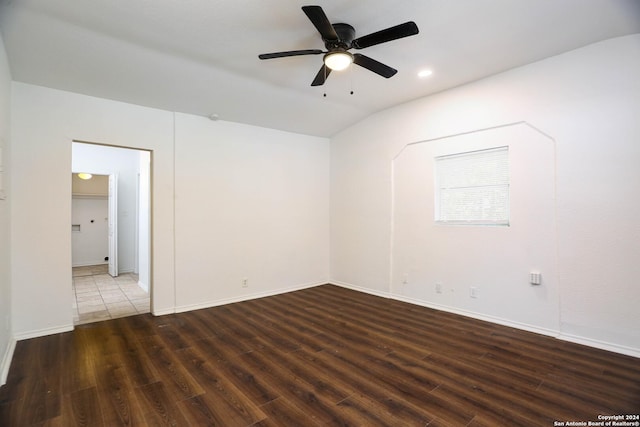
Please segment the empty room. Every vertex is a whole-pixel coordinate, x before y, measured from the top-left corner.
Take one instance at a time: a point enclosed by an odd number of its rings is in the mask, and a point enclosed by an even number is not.
[[[447,0],[291,2],[155,1],[0,0],[0,426],[216,425],[221,426],[640,426],[640,2],[636,0]],[[77,190],[79,173],[104,177],[102,190]],[[109,160],[113,149],[132,153],[131,160]],[[86,163],[78,163],[78,146],[94,153]],[[100,224],[100,242],[81,245]],[[101,206],[85,214],[78,214],[77,205]]]

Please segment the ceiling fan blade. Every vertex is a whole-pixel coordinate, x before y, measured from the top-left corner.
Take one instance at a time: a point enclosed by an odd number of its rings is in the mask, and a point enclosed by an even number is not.
[[[419,30],[415,22],[411,21],[376,32],[353,40],[352,47],[357,49],[361,49],[394,40],[418,34]]]
[[[336,32],[323,10],[320,6],[303,6],[302,9],[321,35],[324,40],[338,40],[338,36]]]
[[[269,59],[287,57],[293,56],[310,55],[315,55],[324,53],[322,50],[315,49],[311,50],[305,50],[287,51],[271,53],[263,54],[259,54],[259,59],[266,60],[264,59]]]
[[[371,58],[361,54],[354,54],[354,63],[367,69],[383,77],[388,78],[394,76],[397,72],[397,70],[375,60]]]
[[[327,67],[327,66],[323,64],[323,65],[319,71],[311,84],[311,86],[319,86],[323,85],[331,72],[331,69]]]

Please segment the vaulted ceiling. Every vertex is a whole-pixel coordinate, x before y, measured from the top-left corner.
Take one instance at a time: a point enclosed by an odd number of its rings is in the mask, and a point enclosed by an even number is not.
[[[388,80],[358,66],[331,74],[325,85],[311,88],[310,84],[322,64],[322,56],[301,56],[262,61],[257,58],[260,53],[302,49],[325,49],[320,36],[300,7],[308,3],[277,0],[0,0],[0,26],[14,80],[53,88],[168,110],[206,116],[216,114],[222,119],[319,136],[330,136],[374,112],[609,38],[640,32],[640,0],[324,0],[313,3],[321,6],[332,23],[345,22],[356,28],[356,38],[407,21],[415,21],[420,34],[358,51],[399,70]],[[424,68],[433,71],[431,77],[421,78],[416,74]]]

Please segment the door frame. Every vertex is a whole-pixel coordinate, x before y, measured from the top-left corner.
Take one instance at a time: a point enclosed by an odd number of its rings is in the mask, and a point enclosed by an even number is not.
[[[153,221],[154,200],[153,191],[153,171],[154,167],[153,154],[153,150],[137,147],[121,145],[101,143],[83,140],[73,139],[71,143],[77,143],[96,146],[132,150],[139,152],[147,152],[149,155],[149,163],[147,185],[149,187],[144,189],[148,192],[148,209],[144,212],[137,212],[136,230],[139,232],[139,219],[141,214],[147,215],[148,221],[148,237],[147,241],[142,243],[147,244],[148,262],[144,264],[147,270],[148,281],[147,286],[150,299],[150,310],[153,314],[154,304],[154,279],[153,268],[154,262],[153,245],[154,237],[153,228],[154,230]],[[111,171],[95,171],[96,174],[107,175],[112,175]],[[141,244],[137,234],[136,239],[137,251],[138,253]],[[138,196],[140,192],[140,179],[138,178],[136,182]],[[139,209],[139,203],[136,203],[136,209]],[[138,254],[137,258],[136,263],[140,259]],[[73,170],[72,173],[77,173]]]
[[[109,177],[108,202],[108,251],[109,255],[108,264],[108,272],[113,277],[117,277],[119,272],[118,269],[118,201],[118,174],[110,174]],[[137,247],[136,252],[139,250]]]

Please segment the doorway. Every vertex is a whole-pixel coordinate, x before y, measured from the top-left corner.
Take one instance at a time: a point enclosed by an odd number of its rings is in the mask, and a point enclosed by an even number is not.
[[[151,156],[149,151],[80,142],[72,142],[72,268],[74,324],[81,324],[150,312],[151,307],[150,254],[150,182]],[[83,181],[79,174],[86,174]]]

